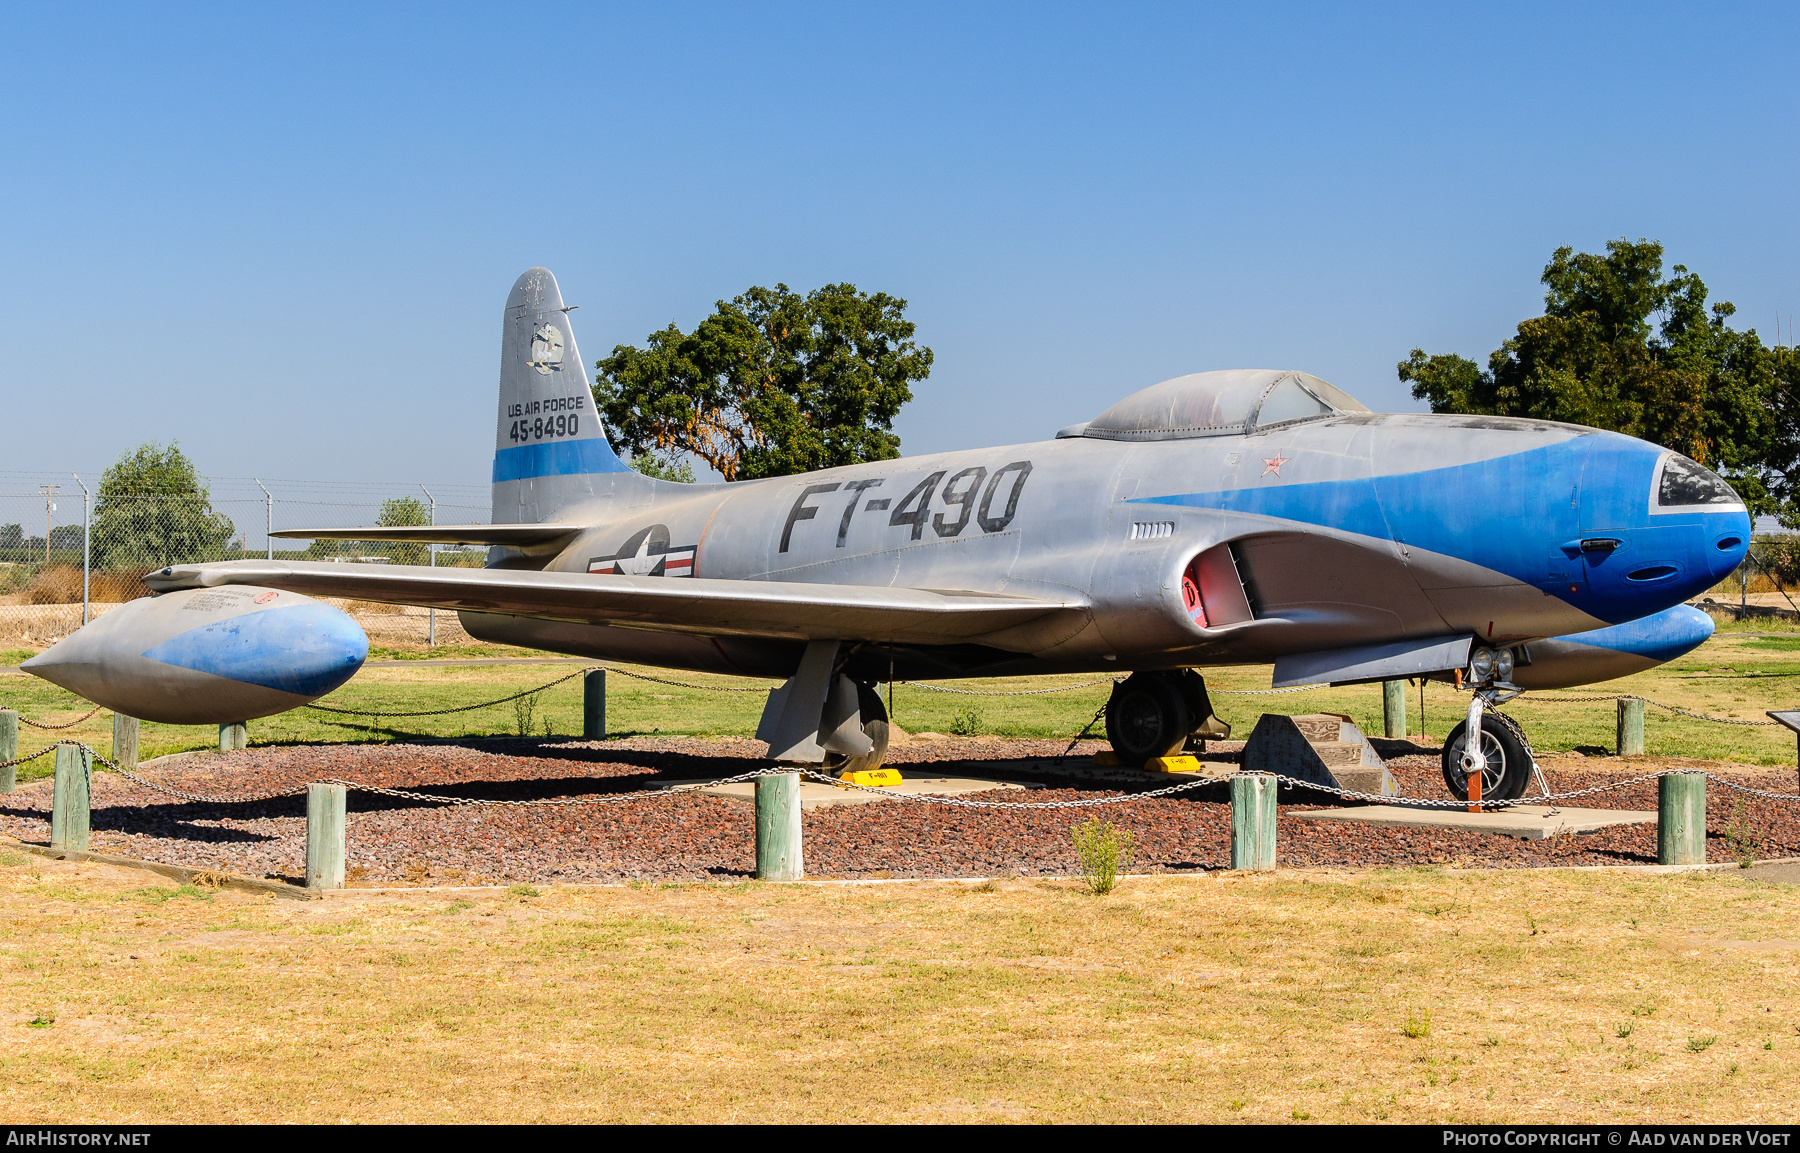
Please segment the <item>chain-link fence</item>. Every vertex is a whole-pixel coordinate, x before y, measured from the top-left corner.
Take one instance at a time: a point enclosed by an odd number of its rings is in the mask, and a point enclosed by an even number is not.
[[[0,472],[0,650],[40,650],[121,603],[146,595],[143,574],[167,564],[253,558],[481,567],[486,549],[369,542],[277,539],[272,531],[354,526],[486,523],[490,506],[485,486],[366,485],[226,479],[209,481],[194,495],[136,494],[105,491],[93,476],[70,474],[63,479]],[[377,646],[467,642],[454,613],[333,599],[329,602],[353,615]]]

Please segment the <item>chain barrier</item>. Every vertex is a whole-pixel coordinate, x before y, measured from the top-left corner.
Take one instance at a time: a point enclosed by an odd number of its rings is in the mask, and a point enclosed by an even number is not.
[[[1748,727],[1778,727],[1779,723],[1772,720],[1749,720],[1711,716],[1644,697],[1627,694],[1560,697],[1513,698],[1542,700],[1548,703],[1592,703],[1604,701],[1638,700],[1655,707],[1697,720]]]
[[[1243,695],[1248,696],[1279,695],[1320,690],[1330,688],[1329,684],[1312,685],[1268,690],[1230,690],[1208,689],[1208,695]]]
[[[602,667],[591,666],[552,681],[544,685],[492,701],[471,705],[445,709],[402,712],[384,712],[367,710],[339,708],[312,703],[302,706],[313,710],[345,715],[375,717],[413,717],[443,715],[471,711],[503,704],[539,693]]]
[[[559,807],[659,799],[789,773],[839,788],[858,790],[895,800],[959,808],[1014,810],[1065,810],[1131,803],[1175,795],[1228,782],[1228,777],[1206,777],[1147,791],[1065,801],[1029,802],[981,801],[924,794],[897,794],[888,787],[859,785],[814,769],[771,766],[725,778],[676,787],[580,797],[532,800],[498,800],[458,797],[367,785],[334,777],[324,782],[363,792],[422,802],[456,806],[501,807]],[[1422,808],[1465,810],[1472,804],[1488,810],[1518,805],[1519,800],[1484,799],[1478,802],[1447,799],[1403,797],[1341,788],[1280,774],[1269,773],[1280,785],[1333,795],[1346,799]],[[184,800],[218,804],[247,804],[305,794],[306,785],[240,797],[228,797],[184,792],[147,780],[78,742],[65,742],[85,748],[96,762],[149,789]],[[1601,793],[1696,770],[1670,769],[1585,788],[1530,798],[1531,802],[1556,802]],[[1728,790],[1773,801],[1800,801],[1800,795],[1756,789],[1704,771],[1704,778]]]
[[[91,718],[104,707],[96,704],[95,707],[76,719],[63,724],[52,724],[33,721],[21,715],[17,718],[20,722],[34,728],[46,730],[61,730],[71,728]]]
[[[17,758],[7,761],[0,761],[0,768],[10,767],[29,762],[54,751],[57,745],[53,744],[27,756]]]
[[[994,697],[1041,695],[1071,691],[1103,684],[1117,684],[1119,680],[1112,678],[1104,678],[1096,680],[1070,685],[1033,690],[1007,691],[985,691],[961,689],[910,681],[899,681],[898,684],[939,692],[973,696]]]
[[[769,686],[733,686],[693,684],[634,672],[622,668],[608,667],[602,670],[633,678],[675,687],[706,691],[745,692],[769,692]]]
[[[537,694],[593,671],[601,671],[666,685],[691,689],[733,692],[768,692],[765,686],[731,686],[694,684],[633,672],[622,668],[594,665],[582,669],[537,687],[495,700],[472,705],[433,710],[390,712],[363,709],[341,708],[314,703],[301,706],[318,711],[351,716],[404,718],[445,715],[478,710],[507,703]]]

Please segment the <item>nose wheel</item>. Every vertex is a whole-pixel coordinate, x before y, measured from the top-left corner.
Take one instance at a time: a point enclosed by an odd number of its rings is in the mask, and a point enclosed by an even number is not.
[[[1532,770],[1532,759],[1524,733],[1510,717],[1488,709],[1481,716],[1481,748],[1486,767],[1483,771],[1481,795],[1484,800],[1512,801],[1521,798],[1529,786]],[[1467,742],[1468,726],[1466,720],[1452,729],[1443,749],[1441,764],[1444,780],[1449,791],[1456,800],[1468,800],[1468,773],[1462,766],[1463,754]]]

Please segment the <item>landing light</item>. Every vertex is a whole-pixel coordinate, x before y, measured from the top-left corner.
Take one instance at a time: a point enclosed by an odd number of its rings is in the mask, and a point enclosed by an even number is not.
[[[1483,684],[1490,681],[1509,682],[1515,666],[1515,657],[1510,649],[1493,650],[1485,647],[1476,649],[1472,656],[1469,669],[1469,680],[1475,684]]]

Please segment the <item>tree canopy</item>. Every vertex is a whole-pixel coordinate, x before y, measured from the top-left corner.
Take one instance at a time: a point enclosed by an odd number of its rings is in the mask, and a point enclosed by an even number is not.
[[[729,481],[787,474],[899,456],[899,437],[890,431],[893,418],[912,395],[910,385],[929,376],[933,352],[912,342],[915,326],[903,317],[907,302],[881,293],[864,294],[848,283],[827,285],[802,296],[779,283],[772,289],[755,286],[728,302],[723,301],[688,334],[673,324],[649,336],[644,348],[622,344],[600,362],[594,397],[618,448],[632,455],[636,467],[651,475],[676,466],[686,453],[699,458]]]
[[[1786,525],[1800,524],[1800,405],[1800,380],[1792,350],[1765,346],[1754,330],[1739,332],[1727,323],[1737,310],[1728,301],[1707,305],[1708,290],[1698,275],[1677,264],[1665,276],[1660,242],[1609,240],[1605,256],[1558,248],[1540,278],[1546,287],[1544,315],[1521,321],[1514,335],[1489,355],[1486,368],[1455,354],[1430,355],[1415,348],[1397,372],[1434,411],[1526,417],[1569,422],[1622,432],[1672,448],[1722,474],[1748,502],[1753,514],[1777,513]]]
[[[171,563],[221,559],[235,529],[230,518],[211,509],[209,490],[175,441],[164,447],[152,441],[126,453],[103,473],[97,491],[91,526],[92,565],[97,570],[146,569]]]
[[[424,502],[413,496],[402,496],[384,500],[375,523],[383,527],[423,526],[431,523],[430,510]],[[423,544],[387,542],[379,545],[367,546],[373,551],[389,556],[392,564],[424,565],[430,561],[428,546]]]

